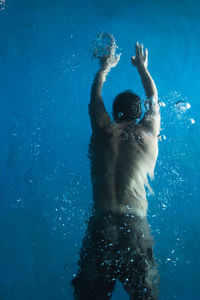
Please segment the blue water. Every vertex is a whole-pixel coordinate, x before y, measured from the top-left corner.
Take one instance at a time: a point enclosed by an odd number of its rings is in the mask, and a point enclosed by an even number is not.
[[[130,88],[142,97],[144,93],[138,74],[130,63],[130,56],[134,54],[134,45],[136,41],[143,42],[149,50],[149,69],[156,82],[160,99],[167,106],[161,107],[162,121],[162,139],[159,143],[159,155],[155,172],[155,181],[151,184],[156,194],[148,196],[149,204],[148,218],[155,238],[155,255],[159,264],[160,280],[160,299],[196,300],[200,299],[200,199],[199,195],[200,183],[200,122],[199,111],[200,61],[199,57],[200,45],[200,2],[193,0],[156,1],[112,0],[61,1],[45,0],[0,0],[0,139],[0,300],[7,300],[55,300],[73,300],[73,292],[70,281],[77,270],[78,253],[86,227],[85,222],[90,213],[92,202],[89,166],[87,155],[88,144],[91,132],[88,110],[88,106],[91,84],[99,64],[90,59],[89,46],[96,33],[104,31],[114,34],[122,55],[119,65],[110,73],[103,89],[103,95],[107,110],[111,112],[112,100],[117,93]],[[111,299],[124,300],[129,299],[119,282]],[[175,104],[178,100],[190,102],[191,108],[184,112],[178,110]]]

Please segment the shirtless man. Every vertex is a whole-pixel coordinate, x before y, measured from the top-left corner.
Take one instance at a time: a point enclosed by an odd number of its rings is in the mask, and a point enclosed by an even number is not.
[[[158,299],[158,274],[152,251],[153,241],[147,220],[147,204],[145,186],[150,189],[147,176],[153,178],[154,170],[158,153],[158,138],[160,127],[160,117],[157,90],[154,82],[148,71],[148,52],[143,53],[143,45],[136,43],[135,49],[136,53],[131,59],[132,65],[136,67],[141,78],[146,95],[146,111],[142,118],[141,101],[139,97],[130,91],[123,92],[116,97],[113,103],[113,123],[106,111],[101,95],[102,87],[108,73],[115,64],[111,64],[109,55],[102,58],[100,62],[101,66],[95,77],[92,88],[89,109],[93,133],[91,139],[89,154],[91,161],[91,176],[93,188],[94,211],[90,219],[80,254],[78,275],[72,281],[75,299],[86,300],[99,300],[110,299],[117,279],[121,281],[131,299]]]

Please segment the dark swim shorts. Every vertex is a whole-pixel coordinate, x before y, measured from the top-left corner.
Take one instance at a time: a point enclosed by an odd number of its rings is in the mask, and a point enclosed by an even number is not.
[[[80,254],[80,259],[78,263],[79,267],[77,276],[73,279],[72,284],[74,287],[74,294],[76,299],[87,300],[99,300],[110,299],[117,279],[121,281],[125,289],[132,299],[157,299],[158,274],[154,260],[152,248],[153,246],[153,240],[146,217],[142,218],[132,214],[124,214],[108,212],[97,217],[93,213],[88,222],[88,226]]]

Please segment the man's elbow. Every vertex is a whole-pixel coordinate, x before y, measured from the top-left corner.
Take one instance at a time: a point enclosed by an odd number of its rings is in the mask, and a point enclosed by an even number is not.
[[[152,101],[158,102],[158,94],[157,90],[154,90],[152,93],[151,97],[150,98],[154,100]]]

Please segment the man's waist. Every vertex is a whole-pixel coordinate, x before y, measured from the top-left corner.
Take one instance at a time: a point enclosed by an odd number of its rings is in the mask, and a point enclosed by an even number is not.
[[[96,214],[104,215],[104,214],[108,215],[109,214],[125,215],[129,216],[131,215],[135,215],[139,217],[146,217],[147,213],[147,202],[145,198],[142,203],[138,200],[133,203],[123,204],[119,202],[114,204],[109,201],[103,203],[98,201],[99,202],[96,202],[94,206],[94,210]]]

